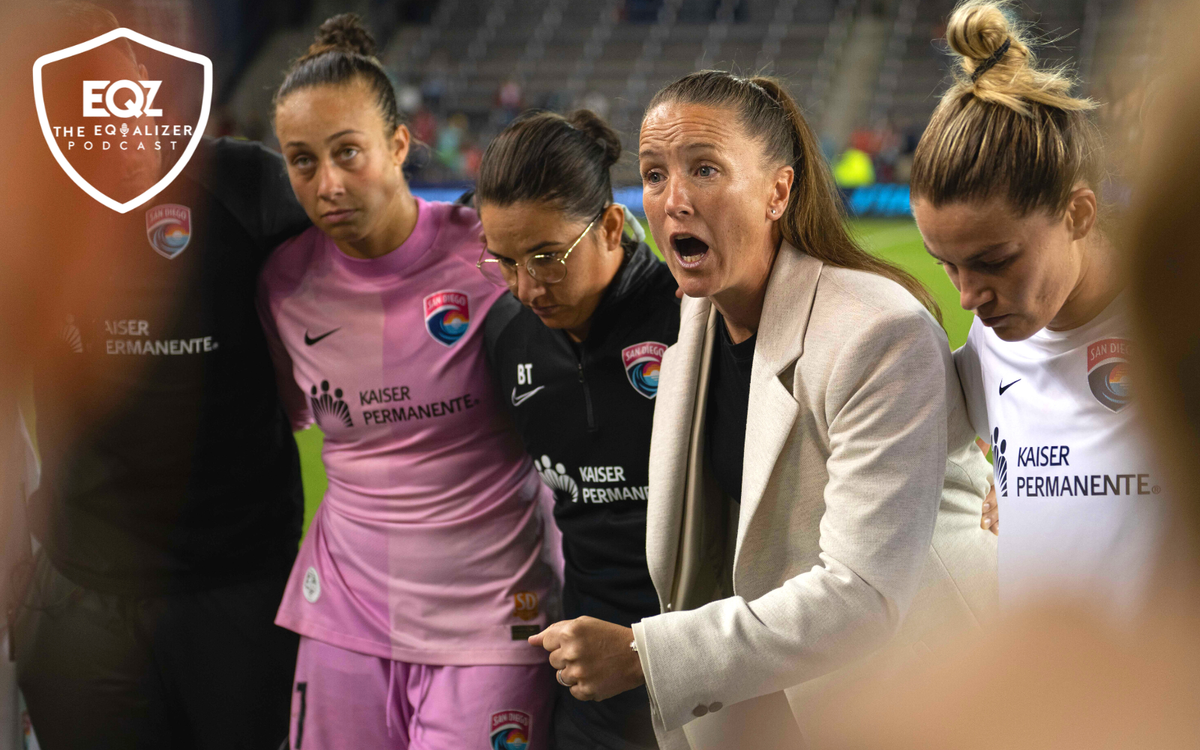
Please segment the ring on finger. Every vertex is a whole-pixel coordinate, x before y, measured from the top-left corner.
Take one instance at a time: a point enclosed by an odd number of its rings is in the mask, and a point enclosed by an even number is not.
[[[556,678],[559,683],[563,686],[572,688],[573,684],[565,682],[562,676],[562,669],[556,671]]]

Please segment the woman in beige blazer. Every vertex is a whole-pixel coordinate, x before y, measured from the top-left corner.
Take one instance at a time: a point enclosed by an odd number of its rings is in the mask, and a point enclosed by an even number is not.
[[[946,340],[927,292],[907,274],[862,252],[847,235],[836,193],[813,136],[792,99],[774,80],[707,71],[685,77],[657,93],[642,123],[639,159],[651,229],[685,295],[678,343],[664,354],[652,438],[647,538],[648,563],[664,612],[627,628],[583,619],[551,625],[543,640],[553,665],[577,698],[598,700],[646,682],[660,745],[670,747],[791,747],[801,740],[784,690],[802,727],[818,719],[828,676],[890,644],[884,653],[900,656],[928,651],[954,633],[974,629],[995,607],[995,540],[978,523],[989,468],[974,443]]]

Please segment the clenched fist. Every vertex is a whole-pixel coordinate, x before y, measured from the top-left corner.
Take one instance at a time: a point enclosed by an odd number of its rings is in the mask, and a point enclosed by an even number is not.
[[[569,687],[572,695],[579,700],[601,701],[641,685],[645,681],[638,654],[630,648],[634,638],[633,629],[585,616],[552,624],[542,632],[529,638],[530,644],[544,647],[549,653],[549,663],[558,671],[557,677],[562,684]]]

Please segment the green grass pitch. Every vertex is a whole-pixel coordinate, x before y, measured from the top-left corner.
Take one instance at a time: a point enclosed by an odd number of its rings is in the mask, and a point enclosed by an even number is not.
[[[944,272],[924,250],[921,238],[913,222],[906,219],[860,219],[852,221],[852,227],[864,247],[909,271],[932,291],[940,306],[951,347],[956,348],[964,342],[973,316],[959,307],[957,294]],[[305,512],[304,527],[306,531],[326,489],[326,479],[320,457],[323,436],[318,428],[314,427],[295,435],[300,451],[305,498]]]

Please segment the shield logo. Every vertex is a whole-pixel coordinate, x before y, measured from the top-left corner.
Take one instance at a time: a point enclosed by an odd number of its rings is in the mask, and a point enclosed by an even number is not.
[[[212,63],[207,57],[163,43],[126,28],[118,28],[82,43],[39,57],[33,67],[35,103],[43,134],[53,156],[73,182],[94,199],[122,215],[146,203],[171,184],[185,168],[199,144],[209,118],[213,77]],[[172,82],[141,76],[130,42],[196,65],[202,78],[202,96],[198,117],[192,118],[167,101]],[[162,174],[162,156],[177,156],[173,166]]]
[[[637,392],[647,398],[652,399],[656,397],[662,358],[667,346],[659,342],[647,341],[627,347],[622,350],[622,360],[627,377],[630,383]]]
[[[191,214],[189,207],[177,204],[163,204],[150,208],[146,213],[146,230],[148,239],[153,249],[167,259],[172,259],[181,253],[187,246],[190,240]]]
[[[532,718],[528,713],[517,710],[506,710],[492,713],[490,723],[490,747],[494,750],[527,750],[531,732]]]
[[[1087,375],[1090,388],[1096,399],[1104,406],[1114,412],[1118,412],[1130,403],[1131,397],[1128,368],[1131,345],[1129,339],[1109,338],[1090,343],[1087,348]]]
[[[453,346],[468,331],[470,320],[467,294],[461,291],[443,290],[425,297],[423,301],[425,322],[428,333],[438,342],[447,346]]]

